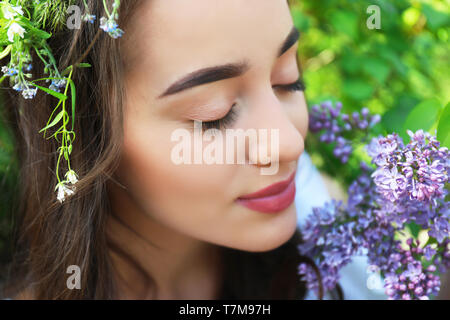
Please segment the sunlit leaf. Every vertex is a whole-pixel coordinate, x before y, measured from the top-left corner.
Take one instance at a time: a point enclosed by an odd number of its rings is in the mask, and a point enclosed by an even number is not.
[[[404,124],[403,129],[400,135],[406,140],[407,136],[406,130],[410,130],[414,132],[422,128],[425,131],[429,131],[433,125],[438,119],[439,114],[441,110],[441,105],[438,100],[434,99],[429,99],[431,100],[426,100],[418,104],[411,112],[408,116]]]
[[[445,108],[441,115],[438,126],[437,133],[437,139],[441,142],[442,146],[444,146],[448,148],[450,148],[450,103],[448,103]]]

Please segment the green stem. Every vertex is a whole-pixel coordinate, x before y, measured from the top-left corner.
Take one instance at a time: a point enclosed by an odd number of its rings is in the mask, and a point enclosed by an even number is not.
[[[86,11],[89,12],[89,8],[87,4],[86,0],[83,0],[85,7]]]
[[[69,123],[68,118],[66,122],[65,117],[69,118],[65,109],[65,100],[63,103],[64,118],[63,120],[64,126],[63,139],[63,143],[66,149],[65,148],[64,152],[68,149],[67,144],[67,136],[66,138],[67,132],[67,128],[66,128],[68,121]],[[65,95],[67,96],[67,94],[69,86],[69,81],[71,80],[73,72],[73,68],[71,68],[71,70],[69,74],[68,79],[66,82],[66,86],[64,94]],[[67,161],[69,170],[71,169],[70,164],[70,160],[69,157]]]
[[[43,61],[45,65],[48,65],[48,63],[42,56],[36,46],[34,46],[32,47],[36,50],[35,51],[40,59],[42,60],[40,61]]]
[[[0,60],[4,58],[11,52],[12,46],[13,45],[8,45],[2,52],[0,55]]]
[[[57,138],[56,134],[58,134],[60,130],[62,134],[62,136],[61,147],[59,148],[60,152],[60,154],[58,158],[57,167],[56,172],[57,170],[57,177],[59,182],[61,182],[59,178],[59,165],[61,160],[61,156],[67,149],[67,136],[68,132],[67,131],[68,117],[66,110],[66,102],[62,101],[63,122],[62,126],[55,134],[55,138]],[[69,84],[69,80],[70,82],[73,72],[73,68],[71,68],[68,78],[65,79],[69,79],[68,80],[65,88],[64,95],[67,95]],[[71,168],[70,163],[70,159],[67,160],[69,171]],[[61,104],[61,99],[60,102],[58,105]]]
[[[59,177],[59,167],[60,159],[62,154],[60,151],[59,155],[56,168],[56,174],[58,182],[61,183],[61,181]]]
[[[58,69],[56,65],[57,65],[56,61],[52,54],[50,49],[45,41],[43,43],[44,49],[45,49],[48,56],[52,65],[56,72],[57,76],[61,77]]]
[[[106,0],[103,0],[103,4],[105,9],[106,15],[107,13],[108,18],[111,18],[111,16],[109,12],[107,7]]]

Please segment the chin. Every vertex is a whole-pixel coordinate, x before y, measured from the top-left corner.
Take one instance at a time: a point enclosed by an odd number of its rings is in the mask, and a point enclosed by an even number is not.
[[[252,252],[262,252],[274,250],[290,240],[297,228],[297,213],[294,205],[292,205],[284,212],[276,214],[279,216],[273,217],[276,219],[268,219],[267,221],[261,222],[262,225],[255,228],[252,232],[247,234],[242,241],[238,249],[240,250]]]

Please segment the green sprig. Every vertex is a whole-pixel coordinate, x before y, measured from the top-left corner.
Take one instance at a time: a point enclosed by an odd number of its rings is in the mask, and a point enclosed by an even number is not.
[[[0,2],[0,61],[10,56],[10,61],[2,69],[3,75],[0,79],[0,83],[9,77],[10,84],[16,90],[21,92],[25,99],[33,99],[38,89],[58,100],[45,126],[40,131],[47,140],[53,138],[61,145],[57,148],[58,156],[56,171],[57,182],[56,188],[58,201],[63,202],[66,196],[74,194],[78,175],[72,170],[70,160],[76,135],[74,131],[76,111],[76,86],[72,78],[76,68],[88,68],[92,66],[83,61],[99,37],[101,28],[114,38],[121,36],[123,31],[119,29],[115,21],[118,17],[118,9],[120,5],[120,0],[114,0],[111,14],[108,9],[106,0],[102,1],[110,24],[105,26],[101,23],[106,18],[102,17],[99,30],[92,42],[74,65],[70,66],[60,73],[57,63],[47,42],[53,33],[60,31],[65,27],[68,16],[67,8],[76,4],[77,0],[9,0]],[[33,80],[28,80],[34,77],[30,72],[32,68],[32,53],[33,51],[44,65],[44,73],[49,76]],[[93,23],[97,17],[90,14],[86,0],[83,0],[85,13],[81,20]],[[61,160],[67,163],[68,171],[64,174],[65,180],[61,179],[60,174]],[[58,128],[51,136],[47,137],[47,130]],[[48,88],[39,83],[42,81],[53,83]],[[69,97],[69,87],[70,91],[71,104],[67,105]],[[58,92],[64,86],[64,93]]]

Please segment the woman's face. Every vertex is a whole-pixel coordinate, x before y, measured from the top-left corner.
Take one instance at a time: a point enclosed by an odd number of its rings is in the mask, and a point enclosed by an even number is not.
[[[295,36],[282,48],[294,26],[286,0],[193,0],[188,3],[184,0],[153,0],[143,2],[127,27],[123,46],[128,65],[125,78],[126,96],[124,115],[124,140],[122,160],[116,177],[126,187],[127,196],[151,221],[180,234],[210,243],[247,251],[264,251],[274,249],[290,239],[296,228],[296,212],[293,202],[282,197],[252,202],[257,207],[288,206],[274,213],[263,212],[253,206],[247,207],[239,198],[286,179],[295,172],[298,160],[303,152],[308,125],[308,117],[304,94],[299,90],[287,90],[285,86],[296,82],[300,76],[296,58],[298,43]],[[194,144],[201,140],[194,132],[194,120],[208,122],[205,127],[210,128],[219,124],[215,121],[228,115],[218,128],[225,138],[226,129],[266,129],[268,133],[267,145],[261,139],[258,147],[269,146],[270,164],[258,158],[250,164],[251,153],[248,143],[244,147],[246,163],[220,164],[194,164]],[[181,141],[172,141],[172,135],[181,129],[188,133],[192,143],[192,164],[177,164],[173,157],[173,150]],[[196,71],[207,68],[219,67],[228,66],[225,70],[213,72],[179,86],[174,84]],[[224,159],[228,152],[237,152],[237,143],[234,147],[223,144]],[[262,174],[261,168],[274,168],[271,174]],[[211,142],[204,140],[200,150],[204,150]],[[278,140],[270,134],[278,128]],[[274,142],[279,149],[276,155]]]

